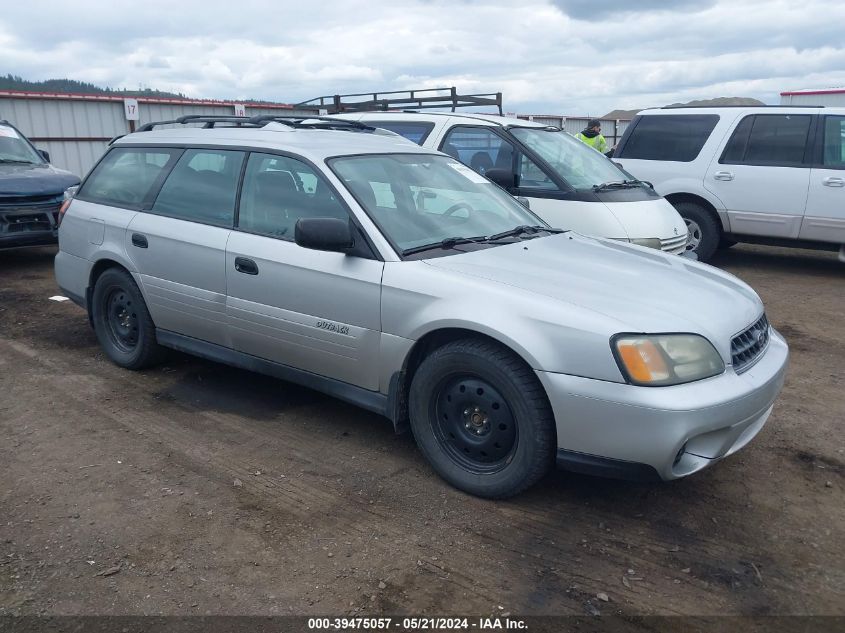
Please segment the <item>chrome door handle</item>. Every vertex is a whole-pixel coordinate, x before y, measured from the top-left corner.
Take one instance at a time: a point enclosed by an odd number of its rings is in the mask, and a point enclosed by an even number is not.
[[[724,181],[730,181],[734,179],[734,175],[732,172],[724,171],[719,171],[714,173],[714,179]]]
[[[845,179],[838,177],[827,177],[822,179],[822,184],[826,186],[833,187],[845,187]]]

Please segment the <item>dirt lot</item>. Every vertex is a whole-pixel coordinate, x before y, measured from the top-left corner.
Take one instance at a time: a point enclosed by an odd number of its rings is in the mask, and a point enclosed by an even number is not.
[[[0,614],[491,614],[845,614],[845,424],[845,267],[831,254],[738,245],[714,262],[749,282],[763,296],[771,322],[788,338],[793,354],[787,385],[767,426],[745,451],[690,479],[650,486],[554,472],[530,492],[508,502],[481,501],[453,490],[432,474],[409,436],[396,436],[387,420],[300,387],[174,353],[167,365],[141,374],[120,370],[103,358],[82,309],[53,301],[52,248],[0,253]]]

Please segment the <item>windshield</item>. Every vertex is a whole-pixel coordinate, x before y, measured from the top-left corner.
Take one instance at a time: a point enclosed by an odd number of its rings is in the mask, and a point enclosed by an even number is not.
[[[509,131],[518,139],[545,161],[569,184],[576,189],[588,189],[602,184],[626,179],[626,174],[606,157],[565,132],[538,128],[511,127]]]
[[[401,252],[425,245],[463,238],[484,238],[523,226],[546,226],[541,220],[509,195],[486,179],[459,162],[445,156],[425,154],[397,155],[393,154],[336,158],[331,162],[331,166],[392,244]]]
[[[43,162],[41,157],[21,135],[13,128],[4,125],[0,125],[0,163],[34,163],[39,164]]]

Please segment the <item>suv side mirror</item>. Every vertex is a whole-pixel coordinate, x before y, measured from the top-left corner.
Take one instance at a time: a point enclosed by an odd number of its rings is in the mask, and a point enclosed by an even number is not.
[[[294,235],[296,244],[302,247],[315,250],[345,253],[354,247],[354,240],[349,221],[336,218],[302,218],[296,221]]]
[[[512,171],[507,169],[497,168],[490,168],[484,174],[484,176],[507,191],[512,190],[516,185],[516,180]]]
[[[48,163],[50,163],[50,155],[47,151],[42,149],[38,149],[37,151],[42,158]]]

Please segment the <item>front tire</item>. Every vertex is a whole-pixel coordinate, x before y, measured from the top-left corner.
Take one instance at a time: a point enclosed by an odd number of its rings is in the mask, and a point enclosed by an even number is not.
[[[480,497],[503,498],[515,495],[537,482],[552,466],[556,449],[554,419],[547,397],[533,370],[509,350],[493,342],[479,339],[465,339],[441,346],[422,361],[412,380],[409,401],[411,425],[418,446],[436,472],[455,487]]]
[[[718,222],[709,211],[699,204],[694,202],[680,202],[673,205],[686,223],[688,231],[688,238],[687,251],[693,251],[697,256],[699,261],[705,262],[710,260],[718,247],[721,239],[721,229]]]
[[[159,362],[163,355],[163,350],[156,341],[154,325],[140,291],[129,273],[121,269],[111,268],[103,272],[96,281],[92,297],[92,319],[96,335],[103,350],[114,363],[122,367],[134,370],[143,369]]]

